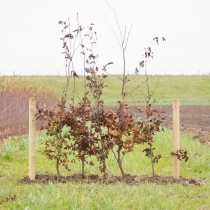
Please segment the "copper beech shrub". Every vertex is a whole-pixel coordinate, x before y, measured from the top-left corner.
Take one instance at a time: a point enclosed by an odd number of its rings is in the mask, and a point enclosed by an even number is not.
[[[63,48],[66,61],[66,74],[67,82],[60,100],[56,107],[51,109],[47,108],[38,108],[37,117],[43,119],[46,123],[43,129],[46,129],[46,133],[48,137],[44,142],[45,146],[44,154],[50,159],[56,160],[56,166],[58,181],[60,178],[60,165],[64,166],[68,171],[77,158],[81,162],[81,171],[83,178],[85,175],[85,164],[95,165],[93,161],[88,161],[90,156],[94,156],[99,163],[99,169],[105,179],[107,176],[107,159],[110,153],[113,153],[123,177],[127,176],[123,167],[123,160],[127,153],[133,152],[135,146],[141,144],[147,144],[148,148],[144,149],[145,155],[151,159],[152,174],[155,175],[154,164],[158,162],[162,155],[155,155],[153,144],[155,132],[163,131],[161,124],[165,118],[165,113],[152,108],[151,98],[154,91],[151,93],[149,89],[149,78],[145,72],[145,81],[141,84],[137,84],[135,88],[129,91],[125,89],[126,85],[130,80],[129,76],[125,75],[125,64],[122,77],[114,75],[122,81],[121,92],[122,92],[121,99],[117,101],[115,108],[109,110],[105,109],[102,97],[104,88],[110,88],[105,85],[106,77],[110,76],[107,69],[114,62],[109,62],[102,67],[100,72],[96,64],[98,55],[94,53],[93,47],[96,43],[97,39],[97,34],[94,30],[94,24],[92,23],[87,27],[84,28],[80,26],[79,21],[77,16],[78,27],[72,31],[70,29],[70,22],[60,21],[62,36]],[[138,109],[141,117],[137,118],[130,113],[128,104],[126,102],[126,97],[132,93],[137,89],[140,88],[143,83],[147,83],[147,92],[145,95],[145,110]],[[84,65],[84,77],[80,78],[77,73],[73,64],[75,54],[79,49]],[[143,57],[139,64],[141,68],[145,68],[146,73],[146,64],[149,58],[153,56],[151,46],[146,48]],[[84,78],[84,92],[81,98],[77,95],[77,80]],[[125,63],[125,52],[129,34],[121,39],[124,65]],[[70,103],[67,105],[67,92],[70,91],[71,95]],[[73,82],[73,89],[69,91],[69,83]],[[75,97],[79,97],[79,102],[75,103]],[[152,40],[158,42],[158,36]],[[165,37],[161,39],[165,42]]]

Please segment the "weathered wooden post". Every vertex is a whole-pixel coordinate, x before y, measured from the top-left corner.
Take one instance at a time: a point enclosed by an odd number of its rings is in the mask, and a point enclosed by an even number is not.
[[[35,140],[36,124],[36,120],[35,116],[36,110],[36,101],[34,97],[30,97],[29,102],[29,179],[31,180],[35,180]]]
[[[173,152],[176,153],[179,149],[179,124],[180,120],[179,105],[179,100],[174,100],[173,103]],[[177,156],[173,156],[173,176],[174,178],[179,179],[179,160]]]

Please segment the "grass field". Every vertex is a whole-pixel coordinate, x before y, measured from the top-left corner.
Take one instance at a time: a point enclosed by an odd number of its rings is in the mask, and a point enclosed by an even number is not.
[[[192,156],[187,163],[181,162],[180,169],[180,175],[184,177],[201,178],[209,183],[200,186],[192,185],[171,184],[161,185],[148,183],[131,186],[121,183],[115,185],[76,183],[55,184],[51,183],[47,185],[35,184],[22,184],[17,181],[28,174],[28,136],[14,138],[13,141],[0,145],[1,150],[0,155],[0,209],[10,210],[19,209],[45,209],[54,210],[61,209],[108,209],[106,210],[115,209],[158,209],[178,210],[206,209],[210,209],[210,157],[209,148],[196,141],[191,139],[185,135],[180,136],[181,146],[187,149],[190,156],[197,153],[201,156]],[[126,172],[134,175],[151,174],[151,168],[149,159],[141,152],[145,146],[140,146],[135,149],[133,154],[127,154],[124,160],[124,167]],[[55,162],[46,159],[43,155],[43,146],[40,142],[46,137],[43,131],[37,134],[36,145],[36,174],[55,174]],[[171,143],[172,133],[169,129],[164,132],[155,134],[155,140],[157,148],[157,153],[160,153],[165,157],[169,156],[172,147]],[[157,175],[171,175],[172,167],[172,162],[171,158],[162,158],[155,167]],[[121,175],[113,156],[110,154],[108,161],[108,173],[111,175]],[[86,166],[86,174],[99,174],[97,166]],[[72,164],[71,173],[80,173],[80,163]],[[16,195],[15,200],[7,199]],[[66,171],[62,170],[62,175],[67,175]]]
[[[210,76],[159,76],[155,75],[149,77],[149,83],[151,92],[155,89],[153,96],[153,99],[159,100],[158,105],[171,105],[172,100],[176,99],[180,99],[181,105],[210,105]],[[63,90],[66,84],[66,78],[57,76],[33,76],[29,77],[26,77],[30,82],[38,86],[45,86],[55,91],[58,96],[61,96]],[[105,83],[108,87],[104,88],[104,93],[102,97],[104,100],[106,106],[115,106],[116,102],[120,99],[121,87],[121,80],[114,76],[110,76],[105,79]],[[142,86],[135,91],[127,98],[127,102],[131,105],[144,105],[144,96],[147,94],[145,82]],[[132,75],[128,77],[132,80],[126,85],[126,90],[130,91],[145,81],[145,77],[140,75],[136,76]],[[76,86],[79,97],[81,97],[84,91],[84,78],[80,76],[80,79],[76,79]],[[73,84],[73,80],[70,80],[69,93],[71,92]],[[15,76],[14,79],[17,81],[21,79],[22,77]],[[4,77],[4,80],[6,80],[10,77]],[[71,94],[67,96],[70,100]],[[3,76],[0,80],[3,81]]]

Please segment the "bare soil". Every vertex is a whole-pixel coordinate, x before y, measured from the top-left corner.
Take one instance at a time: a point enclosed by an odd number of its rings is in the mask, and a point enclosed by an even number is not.
[[[190,134],[193,139],[196,139],[205,144],[210,145],[210,106],[180,106],[180,128],[181,132],[189,135]],[[155,109],[163,111],[166,113],[166,119],[164,123],[162,125],[167,128],[172,129],[173,125],[173,107],[171,106],[157,106],[152,108]],[[139,114],[138,110],[134,107],[130,107],[130,111],[137,115],[139,115]],[[144,107],[141,108],[144,109]]]
[[[108,184],[115,184],[121,182],[125,183],[129,185],[136,185],[142,183],[166,184],[179,183],[185,185],[200,185],[205,184],[205,181],[200,179],[185,178],[181,177],[178,179],[176,179],[170,176],[157,176],[159,175],[149,176],[145,175],[139,176],[132,176],[128,174],[127,174],[125,178],[123,178],[120,176],[110,176],[105,179],[102,177],[97,175],[91,174],[93,175],[86,176],[83,178],[81,174],[75,174],[68,176],[62,176],[58,182],[57,177],[58,176],[52,175],[44,175],[40,174],[35,176],[35,180],[33,181],[30,180],[29,177],[24,177],[23,179],[19,180],[19,182],[29,184],[27,183],[31,183],[48,184],[49,182],[54,183],[60,182],[61,183],[73,182],[78,183],[86,183],[91,184],[89,183]]]

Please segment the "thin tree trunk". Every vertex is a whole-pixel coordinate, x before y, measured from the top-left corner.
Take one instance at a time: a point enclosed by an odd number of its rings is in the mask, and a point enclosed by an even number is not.
[[[57,177],[57,181],[60,181],[60,176],[59,163],[59,159],[56,160],[56,165]]]
[[[155,173],[154,168],[153,155],[153,150],[151,144],[150,147],[150,154],[151,160],[152,170],[152,174],[154,177]]]
[[[123,49],[123,73],[122,86],[122,99],[126,98],[125,97],[124,93],[125,85],[125,52]]]
[[[104,157],[103,168],[103,178],[106,179],[107,178],[106,167],[106,157]]]
[[[83,155],[81,161],[82,159],[82,178],[84,178],[85,177],[84,172],[85,163],[85,159]]]
[[[122,166],[122,161],[120,155],[121,157],[121,152],[120,154],[121,150],[120,147],[117,152],[118,152],[118,157],[117,161],[121,172],[123,178],[125,178],[125,173]]]

